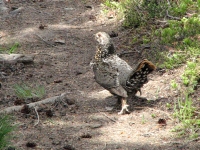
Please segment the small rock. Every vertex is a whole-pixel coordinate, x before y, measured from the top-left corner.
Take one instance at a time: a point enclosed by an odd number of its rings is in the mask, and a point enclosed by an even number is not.
[[[25,104],[22,108],[21,111],[21,113],[29,114],[30,113],[30,109],[28,105]]]
[[[16,98],[15,102],[14,100],[14,105],[20,105],[24,103],[24,101],[20,99]]]
[[[93,21],[97,20],[95,19],[97,18],[93,15],[89,15],[89,19]]]
[[[59,38],[60,39],[55,39],[55,43],[61,44],[65,44],[65,42],[66,44],[65,39]]]
[[[92,9],[92,6],[88,5],[84,6],[87,8]]]
[[[74,10],[74,8],[63,8],[66,10]]]
[[[61,143],[61,141],[53,141],[52,144],[55,145],[60,145]]]
[[[38,107],[37,111],[39,112],[43,112],[44,110],[44,108],[42,107]]]
[[[62,106],[66,108],[67,106],[68,108],[68,106],[65,102]]]
[[[151,137],[151,135],[147,133],[148,134],[141,134],[141,136],[147,137]]]
[[[18,7],[12,6],[11,5],[10,11],[14,11],[14,10],[18,9]]]
[[[70,107],[69,109],[71,113],[76,113],[76,108],[74,107]]]
[[[60,116],[66,116],[66,112],[60,112]]]
[[[33,74],[29,73],[31,74],[26,75],[27,78],[32,78],[33,76]]]
[[[121,146],[120,145],[116,145],[115,148],[116,149],[121,149]]]
[[[118,35],[118,33],[117,33],[113,31],[109,34],[111,38],[119,36]]]
[[[111,11],[109,13],[108,11],[107,17],[108,19],[112,19],[116,16],[115,12]]]
[[[37,144],[33,142],[27,142],[26,145],[28,147],[32,147],[32,148],[37,146]]]
[[[65,150],[75,150],[75,148],[70,145],[67,145],[63,147]]]
[[[46,25],[40,24],[39,29],[42,30],[46,27],[48,26]]]
[[[130,127],[131,126],[135,124],[134,122],[129,122]]]
[[[52,110],[47,110],[46,113],[47,117],[52,117],[53,115],[53,114]]]
[[[54,83],[61,83],[63,81],[60,79],[56,80],[54,80]]]
[[[84,67],[80,66],[78,66],[74,73],[75,73],[75,75],[85,74],[87,71],[88,70]]]
[[[111,111],[115,108],[113,107],[106,107],[104,108],[108,111]]]
[[[76,76],[82,74],[82,72],[78,70],[78,71],[75,72]]]
[[[92,136],[88,133],[83,133],[85,134],[81,135],[81,138],[92,138]]]
[[[75,99],[68,99],[67,97],[66,101],[68,105],[72,105],[75,104]]]
[[[161,117],[158,121],[158,124],[162,126],[166,126],[167,124],[165,119],[161,119]]]

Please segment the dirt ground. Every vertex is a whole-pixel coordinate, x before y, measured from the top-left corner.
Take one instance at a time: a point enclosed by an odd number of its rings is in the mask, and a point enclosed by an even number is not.
[[[145,99],[137,96],[133,98],[129,98],[129,102],[131,113],[124,115],[118,115],[120,107],[116,105],[117,99],[97,84],[94,79],[92,71],[90,67],[90,63],[95,53],[95,47],[94,34],[99,31],[115,32],[119,35],[113,39],[116,48],[119,53],[126,50],[123,45],[129,46],[129,38],[130,30],[124,30],[120,27],[120,23],[116,21],[115,13],[111,12],[106,15],[102,13],[100,1],[84,0],[12,0],[5,5],[9,8],[7,12],[0,16],[0,46],[6,47],[16,42],[21,43],[16,53],[31,54],[35,56],[34,63],[25,65],[20,63],[7,65],[1,64],[0,68],[4,75],[0,77],[2,85],[0,93],[0,110],[12,106],[16,105],[16,97],[12,86],[17,83],[27,83],[32,86],[37,85],[43,85],[46,91],[46,95],[43,99],[67,93],[63,99],[54,103],[41,105],[38,108],[38,116],[33,108],[28,114],[20,112],[13,113],[16,123],[18,127],[13,140],[13,146],[18,150],[34,149],[55,150],[130,150],[194,150],[200,149],[199,141],[188,141],[184,139],[177,138],[175,134],[171,131],[179,122],[172,117],[172,108],[166,107],[166,103],[173,104],[178,94],[171,89],[169,80],[174,79],[180,83],[179,75],[183,72],[183,67],[179,69],[168,72],[162,72],[156,71],[150,76],[150,80],[142,89],[142,95]],[[138,53],[128,54],[121,57],[134,67],[137,62],[143,57]],[[42,99],[28,99],[20,105],[42,100]],[[39,115],[39,122],[37,125],[38,117]]]

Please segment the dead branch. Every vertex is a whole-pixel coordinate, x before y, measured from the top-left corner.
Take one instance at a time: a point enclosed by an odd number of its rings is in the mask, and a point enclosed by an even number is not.
[[[97,111],[109,119],[114,122],[116,122],[116,120],[111,118],[104,113],[99,111],[98,109]]]
[[[33,63],[34,57],[34,55],[30,55],[18,54],[0,54],[0,63]]]
[[[67,93],[62,93],[61,95],[48,98],[40,101],[28,104],[27,104],[30,108],[38,106],[42,104],[53,103],[57,101],[63,100],[62,99],[66,94]],[[21,110],[23,106],[12,106],[7,108],[6,108],[0,111],[0,113],[11,113],[15,111],[19,111]]]
[[[166,12],[167,17],[169,17],[171,19],[180,21],[181,19],[182,18],[172,16],[170,15],[169,14],[168,9]]]
[[[40,39],[45,43],[48,45],[53,46],[51,47],[56,47],[56,46],[45,40],[40,36],[37,34],[33,34],[36,36]]]
[[[119,57],[123,57],[121,56],[129,54],[140,53],[137,51],[131,51],[125,52],[127,51],[123,52],[122,52],[118,54]]]
[[[37,107],[34,107],[34,109],[36,113],[38,119],[36,124],[34,126],[38,125],[39,123],[39,119],[40,121],[38,111],[37,112]]]
[[[148,45],[145,45],[141,47],[141,50],[138,50],[134,49],[134,51],[124,51],[118,54],[116,54],[120,57],[122,57],[124,55],[137,53],[138,54],[142,54],[142,52],[146,49],[148,49],[152,46]]]

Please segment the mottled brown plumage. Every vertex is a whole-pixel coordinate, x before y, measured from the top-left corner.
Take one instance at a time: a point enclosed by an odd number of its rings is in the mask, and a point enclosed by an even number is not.
[[[123,114],[125,110],[127,113],[128,111],[127,98],[129,94],[136,94],[141,88],[144,84],[148,82],[147,75],[151,73],[156,68],[154,64],[146,59],[145,59],[138,64],[134,70],[127,62],[126,62],[120,58],[115,54],[115,49],[108,34],[104,32],[99,32],[95,34],[95,38],[98,43],[98,44],[95,56],[92,62],[91,63],[95,77],[96,82],[103,87],[108,90],[113,94],[118,96],[121,100],[122,108],[119,114]]]

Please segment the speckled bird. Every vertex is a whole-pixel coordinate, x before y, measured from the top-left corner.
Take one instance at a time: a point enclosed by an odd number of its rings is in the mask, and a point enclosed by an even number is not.
[[[138,63],[134,69],[125,61],[118,57],[116,53],[115,54],[115,49],[110,37],[107,33],[103,32],[99,32],[95,34],[95,40],[96,40],[98,44],[96,49],[96,53],[93,60],[92,60],[91,64],[94,74],[95,79],[97,83],[106,89],[112,94],[117,96],[120,100],[122,106],[121,110],[118,114],[130,113],[129,112],[127,102],[127,97],[131,94],[135,94],[139,91],[141,94],[141,89],[144,84],[148,82],[147,75],[151,73],[152,71],[156,69],[155,65],[151,62],[146,59],[145,59]]]

